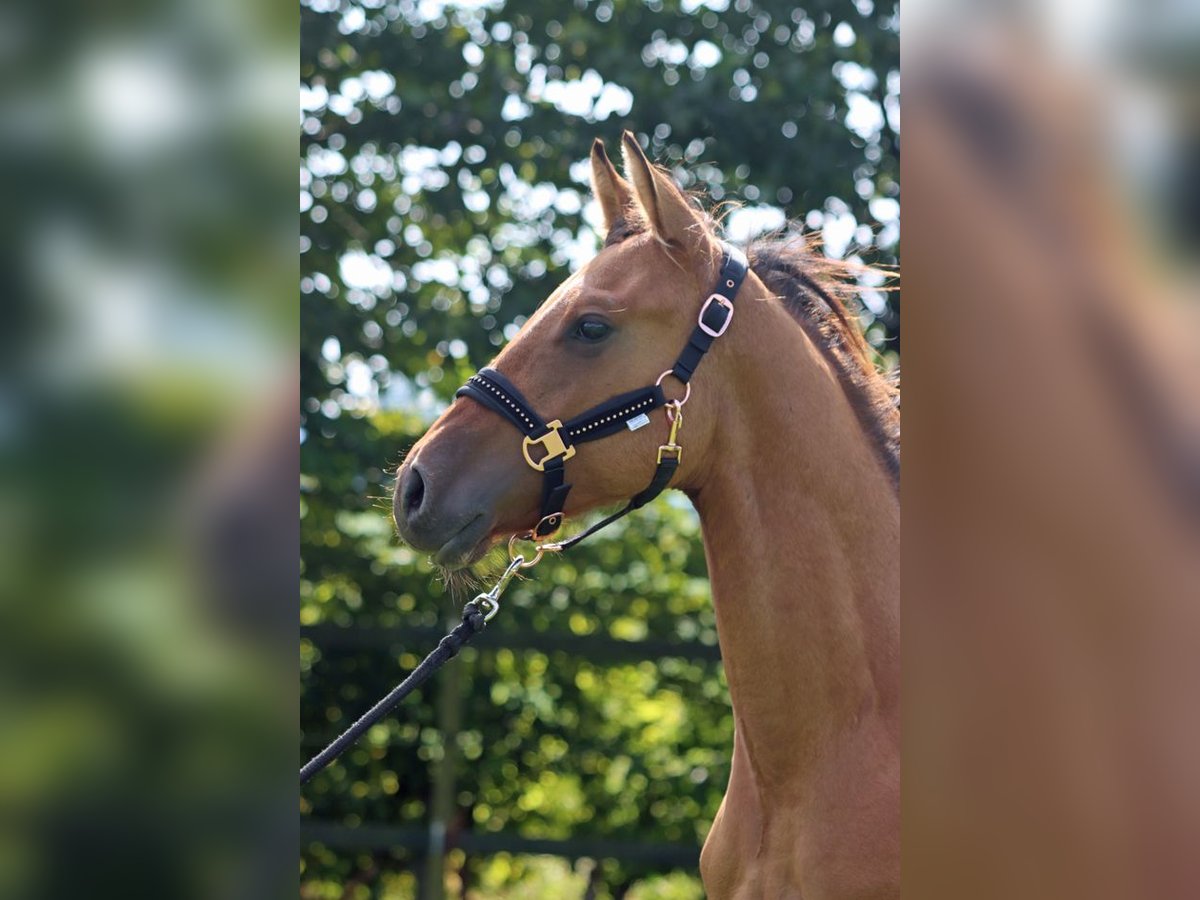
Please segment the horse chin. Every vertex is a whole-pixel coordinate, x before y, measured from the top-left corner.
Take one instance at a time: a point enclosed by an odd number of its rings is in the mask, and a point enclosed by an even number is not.
[[[503,572],[507,562],[507,558],[491,535],[487,535],[481,540],[464,556],[457,560],[446,563],[439,562],[434,558],[440,580],[445,584],[450,594],[457,599],[464,600],[470,595],[482,589]]]
[[[491,545],[490,535],[493,523],[489,517],[479,514],[466,523],[459,531],[450,538],[433,554],[432,561],[444,572],[455,572],[469,567],[486,555]]]

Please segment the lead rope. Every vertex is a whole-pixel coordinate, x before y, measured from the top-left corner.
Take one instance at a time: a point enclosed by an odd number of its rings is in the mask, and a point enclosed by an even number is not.
[[[396,705],[427,680],[443,665],[458,654],[460,649],[473,639],[500,610],[499,597],[519,570],[535,565],[543,557],[540,551],[530,563],[522,555],[514,556],[505,572],[490,590],[477,596],[464,607],[462,621],[440,641],[438,645],[403,681],[300,769],[300,784],[304,785],[354,744],[362,734],[391,711]]]
[[[438,645],[404,680],[300,769],[300,784],[304,785],[352,746],[363,733],[385,716],[415,689],[423,684],[443,665],[458,654],[459,650],[473,639],[500,610],[499,598],[514,576],[521,570],[533,567],[547,554],[564,551],[647,503],[666,488],[682,456],[682,448],[678,443],[678,435],[683,419],[682,411],[684,400],[670,401],[666,407],[670,428],[667,444],[660,445],[656,460],[656,474],[652,483],[619,511],[599,521],[581,533],[563,541],[537,543],[533,531],[511,536],[508,547],[510,562],[505,572],[490,590],[477,596],[463,607],[462,622],[440,640]],[[535,555],[528,561],[514,550],[517,541],[535,541]]]

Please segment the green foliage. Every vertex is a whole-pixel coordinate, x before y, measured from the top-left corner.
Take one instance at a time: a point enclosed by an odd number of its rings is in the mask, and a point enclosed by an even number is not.
[[[302,15],[302,576],[303,756],[310,754],[385,691],[430,648],[460,605],[421,557],[395,542],[388,517],[389,472],[468,373],[487,361],[560,280],[599,245],[586,187],[588,148],[597,135],[612,141],[628,126],[685,186],[744,207],[726,221],[731,231],[773,221],[767,206],[824,231],[831,249],[885,263],[896,262],[898,177],[896,9],[864,0],[821,0],[802,9],[778,2],[633,0],[334,4],[310,0]],[[358,827],[307,842],[302,879],[306,895],[408,896],[417,892],[436,765],[449,758],[455,771],[451,843],[465,835],[700,846],[728,776],[732,723],[720,665],[711,659],[716,635],[695,516],[680,497],[667,497],[511,589],[484,645],[463,657],[304,792],[305,823]],[[695,867],[604,857],[592,869],[573,848],[577,862],[505,852],[451,853],[446,885],[480,897],[581,896],[590,882],[598,897],[700,897]],[[861,315],[876,345],[898,353],[898,297],[871,299]],[[438,717],[457,704],[462,724],[447,744]],[[680,643],[664,658],[644,658],[639,641]],[[363,833],[376,826],[402,829],[368,848]]]
[[[728,771],[732,724],[725,685],[715,662],[678,656],[633,662],[593,659],[567,649],[525,649],[527,631],[566,639],[604,636],[619,640],[658,640],[715,646],[716,632],[694,514],[679,502],[663,500],[552,564],[540,567],[535,578],[510,586],[503,613],[485,633],[500,649],[466,650],[458,662],[465,671],[460,694],[463,726],[453,740],[460,764],[456,798],[461,828],[533,838],[597,838],[699,845],[721,798]],[[306,625],[335,624],[385,638],[366,647],[311,637],[302,642],[304,750],[310,755],[421,659],[459,608],[422,558],[394,542],[386,515],[360,498],[368,513],[334,509],[312,481],[304,496],[301,618]],[[447,752],[436,723],[440,692],[454,688],[443,674],[404,705],[398,714],[373,728],[357,748],[305,791],[304,811],[315,819],[348,823],[422,823],[429,812],[430,767]],[[317,854],[307,861],[322,876],[351,877],[358,867],[353,859]],[[396,446],[406,433],[382,429],[369,442],[377,446]],[[641,869],[615,869],[618,882]],[[431,631],[410,638],[414,627],[424,625]]]

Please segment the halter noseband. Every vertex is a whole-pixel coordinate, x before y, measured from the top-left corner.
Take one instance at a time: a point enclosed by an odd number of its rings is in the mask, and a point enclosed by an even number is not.
[[[743,252],[722,241],[723,258],[715,291],[707,298],[700,311],[695,328],[672,368],[663,372],[654,385],[612,397],[564,423],[559,418],[546,422],[508,379],[493,368],[483,368],[466,382],[454,395],[468,397],[505,417],[525,435],[520,449],[527,464],[543,475],[540,520],[527,536],[536,540],[552,536],[563,524],[563,511],[571,485],[565,482],[565,462],[576,454],[576,444],[607,437],[624,429],[634,431],[648,424],[650,411],[668,405],[672,425],[668,443],[659,448],[655,473],[649,486],[631,498],[624,508],[556,547],[563,550],[654,499],[666,489],[680,463],[682,450],[675,441],[682,414],[682,405],[690,394],[689,380],[715,339],[725,333],[733,318],[733,302],[749,269]],[[667,375],[673,375],[688,388],[683,400],[667,402],[660,384]]]

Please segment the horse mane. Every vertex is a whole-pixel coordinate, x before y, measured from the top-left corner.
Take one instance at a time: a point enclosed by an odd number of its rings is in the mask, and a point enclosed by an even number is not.
[[[796,230],[785,230],[752,240],[746,250],[751,268],[815,343],[835,372],[856,415],[893,483],[898,489],[900,472],[900,397],[899,372],[882,375],[874,363],[871,349],[846,305],[860,293],[859,277],[879,270],[829,257],[820,252],[817,240]],[[633,208],[611,225],[603,246],[612,246],[647,230],[646,224]],[[712,218],[701,212],[704,224],[715,237],[716,227]],[[692,200],[699,212],[701,205],[694,196]]]
[[[895,377],[882,375],[873,361],[872,352],[858,324],[845,305],[862,291],[858,278],[872,268],[828,257],[819,251],[815,239],[800,234],[782,232],[752,241],[746,251],[752,269],[802,327],[833,368],[858,419],[895,486],[900,482],[900,393],[898,372]]]

